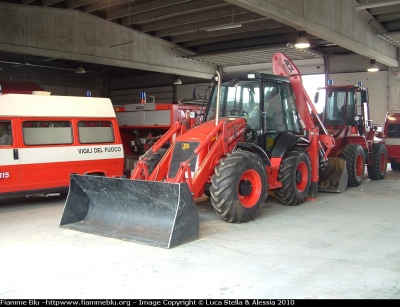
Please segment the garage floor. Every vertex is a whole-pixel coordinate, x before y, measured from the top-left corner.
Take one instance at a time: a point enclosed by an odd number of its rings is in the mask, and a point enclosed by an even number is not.
[[[230,224],[218,219],[208,199],[197,200],[200,219],[200,239],[172,249],[164,249],[88,234],[58,227],[65,200],[59,197],[0,200],[0,298],[55,298],[118,299],[183,298],[222,299],[248,298],[257,299],[400,299],[400,204],[399,200],[400,182],[400,172],[393,172],[388,164],[387,177],[381,181],[371,181],[367,178],[358,188],[348,188],[344,194],[320,193],[318,201],[308,202],[296,207],[280,206],[271,195],[255,221],[244,224]]]

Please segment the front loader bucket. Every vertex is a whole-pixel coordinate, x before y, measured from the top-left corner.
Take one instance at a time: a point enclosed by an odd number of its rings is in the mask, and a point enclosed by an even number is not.
[[[319,175],[318,192],[326,192],[341,193],[345,191],[347,186],[348,180],[348,174],[346,166],[346,161],[340,158],[328,158],[328,164],[322,172],[321,170]]]
[[[71,175],[69,192],[61,219],[60,226],[66,228],[93,234],[145,244],[158,247],[170,248],[199,239],[199,218],[197,209],[187,184],[182,182],[178,184],[93,176]]]

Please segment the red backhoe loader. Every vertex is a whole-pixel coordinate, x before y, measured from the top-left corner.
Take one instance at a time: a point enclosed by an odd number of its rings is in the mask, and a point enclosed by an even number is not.
[[[365,171],[365,166],[367,166],[368,177],[372,180],[380,180],[384,178],[386,174],[388,156],[386,146],[382,143],[374,141],[375,132],[373,122],[370,117],[368,94],[368,90],[362,86],[361,82],[355,85],[345,85],[337,86],[333,85],[331,81],[328,81],[328,85],[322,89],[325,93],[325,103],[324,110],[322,114],[322,120],[330,135],[334,136],[335,142],[335,146],[330,153],[328,157],[339,157],[345,160],[348,173],[348,187],[358,187],[363,182]],[[316,95],[316,103],[320,95]]]
[[[234,223],[247,222],[255,218],[268,195],[267,191],[274,191],[276,198],[280,204],[291,206],[302,204],[307,198],[316,199],[318,192],[319,172],[329,165],[328,157],[334,145],[334,139],[325,129],[302,85],[301,77],[294,64],[282,53],[276,53],[273,58],[274,75],[254,73],[242,73],[221,75],[217,72],[216,79],[202,123],[186,131],[186,122],[178,122],[166,133],[140,158],[129,179],[71,175],[70,189],[60,223],[62,227],[160,247],[169,248],[198,239],[199,235],[199,217],[194,200],[207,194],[216,213],[223,220]],[[343,192],[347,185],[347,174],[343,159],[337,159],[341,174],[335,183],[337,192]],[[175,139],[167,150],[163,146],[171,139]],[[281,76],[290,71],[290,77]]]

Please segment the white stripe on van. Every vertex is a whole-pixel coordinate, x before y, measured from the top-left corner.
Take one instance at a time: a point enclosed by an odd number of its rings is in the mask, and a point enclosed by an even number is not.
[[[19,160],[14,160],[13,155],[13,149],[9,148],[6,149],[0,148],[0,166],[7,165],[17,165],[19,164]]]
[[[79,146],[63,146],[59,147],[47,146],[43,147],[21,148],[18,149],[19,160],[13,160],[13,149],[0,149],[0,165],[30,164],[44,163],[67,162],[92,160],[108,159],[123,158],[124,156],[122,145],[112,144],[110,145],[101,145]]]

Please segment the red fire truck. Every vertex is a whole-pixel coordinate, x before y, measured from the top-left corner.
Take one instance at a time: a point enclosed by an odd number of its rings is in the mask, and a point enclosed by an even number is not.
[[[396,171],[400,171],[400,113],[387,113],[385,122],[383,130],[382,140],[386,146],[388,154],[388,162],[390,162],[392,170]]]

